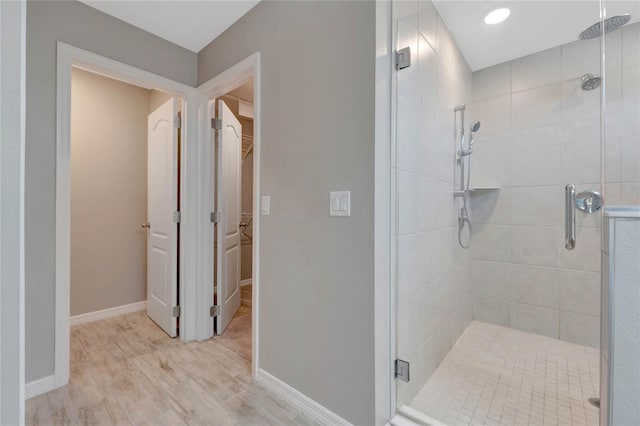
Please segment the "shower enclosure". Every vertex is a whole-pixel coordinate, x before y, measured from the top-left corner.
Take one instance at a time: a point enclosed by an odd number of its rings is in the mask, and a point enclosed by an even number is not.
[[[598,425],[602,211],[607,206],[640,204],[640,1],[517,1],[496,3],[492,1],[393,0],[394,49],[411,55],[410,67],[399,62],[394,73],[393,105],[395,128],[394,153],[394,265],[392,301],[395,329],[392,352],[398,360],[394,394],[395,409],[404,416],[428,424],[518,424]],[[495,13],[507,18],[497,23],[489,15],[498,8],[510,10]]]

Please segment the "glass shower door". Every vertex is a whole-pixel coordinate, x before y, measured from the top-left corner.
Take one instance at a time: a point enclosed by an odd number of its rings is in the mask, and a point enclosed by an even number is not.
[[[613,224],[624,222],[629,226],[616,240],[623,240],[628,247],[634,228],[631,212],[638,216],[640,201],[640,119],[640,24],[637,19],[640,14],[640,2],[604,1],[606,22],[623,23],[622,29],[604,35],[603,42],[605,61],[603,128],[604,138],[603,151],[604,155],[605,213],[604,230]],[[603,266],[602,301],[600,424],[604,426],[615,424],[636,424],[640,422],[640,414],[635,403],[640,397],[637,392],[640,373],[635,356],[629,355],[640,337],[633,313],[638,311],[638,298],[633,296],[640,281],[637,268],[635,272],[629,271],[624,274],[610,267],[610,262],[618,256],[610,250],[609,232],[605,232],[602,262]],[[633,281],[626,284],[615,279],[614,276],[624,276]],[[619,211],[625,211],[625,219],[615,219]],[[640,257],[636,256],[635,265],[640,264]],[[610,398],[610,394],[617,395],[616,399]]]
[[[453,106],[467,104],[471,101],[471,72],[433,4],[429,2],[400,1],[394,3],[396,49],[409,49],[411,57],[410,66],[396,71],[395,103],[396,123],[396,162],[394,168],[397,184],[396,188],[397,272],[394,295],[397,330],[396,338],[398,358],[409,363],[410,376],[408,381],[397,380],[397,405],[405,413],[473,317],[470,297],[471,252],[458,247],[456,225],[459,200],[454,198],[455,180],[453,127],[454,119]]]

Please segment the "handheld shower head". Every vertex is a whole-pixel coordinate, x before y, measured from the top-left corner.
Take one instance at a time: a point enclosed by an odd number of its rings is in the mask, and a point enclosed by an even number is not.
[[[475,141],[474,138],[474,133],[476,133],[479,129],[481,125],[480,121],[476,121],[471,124],[470,129],[469,147],[468,152],[471,153],[473,152],[473,146]]]
[[[473,153],[474,135],[472,134],[479,130],[480,126],[480,121],[475,121],[470,127],[470,132],[468,145],[468,149],[464,149],[464,135],[461,141],[461,145],[457,155],[460,158],[467,156]]]

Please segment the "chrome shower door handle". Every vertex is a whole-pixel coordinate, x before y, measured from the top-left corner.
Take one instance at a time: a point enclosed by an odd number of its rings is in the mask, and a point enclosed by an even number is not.
[[[575,185],[570,184],[565,186],[565,248],[572,251],[576,245],[576,225],[575,202]]]

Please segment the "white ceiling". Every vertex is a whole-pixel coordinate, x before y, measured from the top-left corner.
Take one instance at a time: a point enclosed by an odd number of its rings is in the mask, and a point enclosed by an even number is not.
[[[101,11],[192,51],[197,53],[222,33],[257,4],[260,0],[202,0],[198,1],[186,0],[79,0],[84,3]]]
[[[492,0],[482,1],[434,0],[437,9],[473,71],[577,40],[579,33],[599,20],[599,0],[542,1],[530,0],[496,1]],[[627,13],[632,15],[631,23],[640,21],[640,0],[622,1],[606,0],[607,17]],[[484,18],[487,13],[499,7],[508,7],[511,11],[511,16],[504,22],[493,25],[484,24]]]

